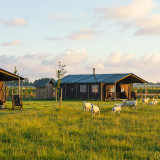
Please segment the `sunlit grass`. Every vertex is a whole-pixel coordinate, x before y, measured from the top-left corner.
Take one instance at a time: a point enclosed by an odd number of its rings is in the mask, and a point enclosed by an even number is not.
[[[79,101],[67,101],[63,102],[63,106],[59,108],[55,101],[24,101],[24,111],[5,109],[0,111],[0,159],[63,159],[80,159],[78,160],[87,159],[132,159],[160,159],[160,105],[154,106],[143,105],[139,103],[137,109],[123,107],[120,114],[111,114],[111,110],[114,104],[113,102],[101,102],[99,103],[101,114],[94,117],[88,112],[84,113],[82,106],[83,102]],[[11,108],[11,102],[8,102],[6,107]],[[97,106],[99,102],[92,102]]]

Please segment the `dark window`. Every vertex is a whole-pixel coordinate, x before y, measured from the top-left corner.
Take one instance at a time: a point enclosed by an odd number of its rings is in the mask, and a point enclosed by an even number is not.
[[[85,85],[80,85],[80,92],[82,93],[86,93],[87,91],[87,86]]]
[[[99,92],[99,85],[92,85],[92,93],[96,93]]]

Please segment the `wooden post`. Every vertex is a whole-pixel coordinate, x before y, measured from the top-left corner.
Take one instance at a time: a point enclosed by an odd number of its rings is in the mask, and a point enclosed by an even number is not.
[[[101,102],[103,97],[102,98],[103,94],[102,90],[103,92],[102,88],[103,86],[101,82]]]
[[[115,101],[117,99],[116,94],[116,82],[115,85]]]
[[[62,105],[62,96],[63,94],[62,93],[63,91],[61,87],[61,97],[60,100]]]
[[[88,85],[88,101],[89,99],[89,83]]]
[[[66,83],[65,86],[65,100],[67,98],[66,95]]]
[[[19,98],[21,96],[20,89],[20,81],[21,81],[19,77]]]
[[[57,86],[55,89],[55,94],[56,100],[57,102]]]

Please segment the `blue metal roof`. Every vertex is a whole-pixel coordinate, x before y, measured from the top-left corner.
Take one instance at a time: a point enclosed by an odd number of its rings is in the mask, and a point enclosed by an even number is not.
[[[94,74],[76,75],[70,75],[66,76],[61,80],[61,84],[65,84],[82,83],[109,83],[111,84],[116,82],[130,75],[135,77],[141,81],[141,83],[146,83],[144,82],[148,83],[146,81],[131,73],[117,73],[115,74],[100,74],[92,75]],[[55,81],[55,84],[57,84],[57,81]]]

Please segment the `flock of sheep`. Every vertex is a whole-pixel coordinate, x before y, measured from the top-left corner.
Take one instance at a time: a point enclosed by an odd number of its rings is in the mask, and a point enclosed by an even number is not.
[[[113,104],[116,106],[113,107],[111,112],[115,114],[115,112],[121,113],[119,112],[121,112],[121,108],[126,106],[127,107],[135,107],[136,110],[137,106],[137,100],[133,100],[135,101],[123,101],[123,103],[117,103]],[[87,103],[84,101],[83,103],[83,107],[84,111],[88,111],[91,110],[92,115],[96,115],[94,114],[99,113],[100,116],[100,111],[99,107],[94,105],[95,104]],[[159,100],[158,101],[158,96],[155,100],[154,96],[152,100],[150,103],[149,102],[149,98],[143,98],[142,100],[142,104],[148,104],[148,102],[150,106],[151,105],[157,105]]]

